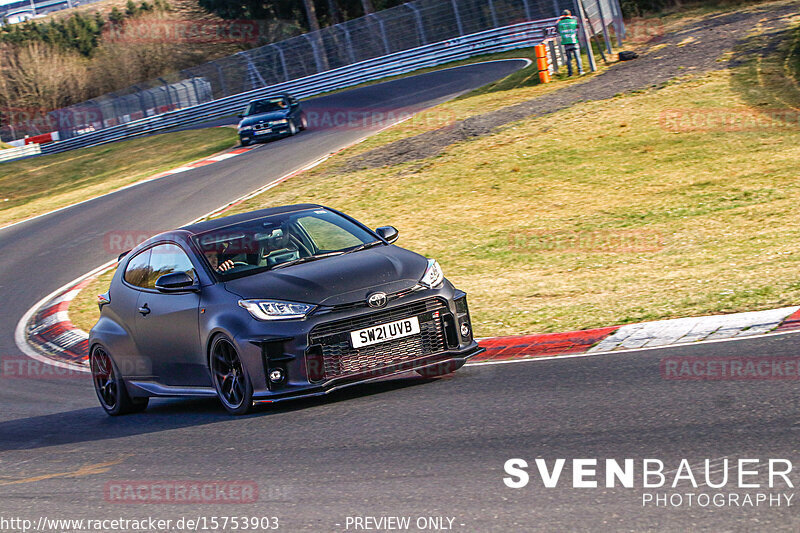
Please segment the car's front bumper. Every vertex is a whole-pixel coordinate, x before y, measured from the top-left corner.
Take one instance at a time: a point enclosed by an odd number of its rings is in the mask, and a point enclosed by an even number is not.
[[[262,133],[255,130],[246,130],[239,133],[240,141],[250,142],[254,142],[262,140],[269,140],[285,136],[290,133],[289,124],[272,127],[270,132],[266,132]]]
[[[459,368],[470,358],[483,351],[473,338],[471,321],[464,293],[445,283],[444,287],[405,294],[382,309],[364,307],[331,310],[327,313],[313,314],[307,319],[258,324],[262,331],[248,331],[236,338],[235,342],[249,374],[256,402],[272,402],[286,399],[323,394],[348,386],[364,383],[415,370]],[[422,330],[420,334],[379,344],[366,348],[353,348],[349,341],[349,331],[402,319],[417,315]],[[269,373],[277,368],[283,373],[284,379],[277,383],[269,380]]]
[[[445,352],[411,361],[388,366],[370,371],[330,380],[322,384],[316,385],[309,384],[309,387],[283,393],[254,393],[254,403],[273,403],[285,400],[324,395],[346,387],[363,384],[392,377],[412,371],[420,371],[424,374],[429,370],[431,376],[440,375],[440,369],[445,368],[447,372],[452,372],[464,365],[469,358],[486,351],[474,342],[475,346],[458,352]]]

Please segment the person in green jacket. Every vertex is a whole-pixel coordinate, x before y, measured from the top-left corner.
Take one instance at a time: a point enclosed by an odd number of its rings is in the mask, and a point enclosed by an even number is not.
[[[576,63],[579,75],[584,74],[578,41],[578,23],[577,18],[573,17],[570,10],[564,10],[563,15],[557,20],[557,30],[560,36],[562,45],[564,47],[568,71],[568,75],[572,76],[573,72],[572,65],[572,60],[574,57]]]

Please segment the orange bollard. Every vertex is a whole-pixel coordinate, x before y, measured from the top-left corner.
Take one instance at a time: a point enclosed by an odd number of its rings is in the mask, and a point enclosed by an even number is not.
[[[537,66],[539,71],[543,71],[548,70],[548,62],[547,58],[543,58],[539,57],[541,58],[537,58]]]
[[[537,66],[539,77],[541,83],[549,83],[551,80],[549,71],[549,67],[547,55],[547,49],[545,44],[539,44],[534,47],[535,53],[537,60]]]

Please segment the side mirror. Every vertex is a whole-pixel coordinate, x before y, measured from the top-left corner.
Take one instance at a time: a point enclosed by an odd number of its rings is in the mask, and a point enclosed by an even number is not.
[[[244,114],[240,113],[236,115],[238,116],[237,117],[240,119],[244,118]]]
[[[376,229],[376,233],[385,240],[390,243],[394,243],[398,239],[399,235],[399,231],[395,227],[391,226],[384,226]]]
[[[155,288],[161,292],[174,292],[193,291],[199,289],[193,278],[185,272],[175,272],[160,276],[156,281]]]

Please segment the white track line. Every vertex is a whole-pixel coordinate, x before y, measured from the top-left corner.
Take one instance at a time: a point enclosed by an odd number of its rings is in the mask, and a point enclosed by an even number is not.
[[[42,355],[29,344],[27,340],[26,329],[27,325],[31,318],[37,311],[51,300],[57,297],[78,283],[88,278],[106,270],[116,264],[116,259],[109,262],[66,284],[44,297],[26,312],[17,324],[14,337],[17,347],[26,355],[40,362],[63,368],[85,372],[89,373],[89,369],[84,366],[55,360]]]
[[[47,216],[99,199],[140,185],[165,178],[177,173],[202,167],[194,167],[182,166],[160,173],[154,175],[118,188],[106,193],[43,213],[0,227],[0,231]],[[226,151],[205,159],[199,159],[190,163],[195,163],[216,157],[226,156],[233,157],[249,152],[244,152],[237,154],[230,154]],[[228,150],[238,149],[234,147]]]
[[[611,355],[673,348],[680,347],[687,347],[705,344],[754,340],[766,337],[780,336],[792,334],[800,334],[800,330],[789,330],[785,331],[773,332],[756,335],[749,337],[739,337],[720,339],[713,339],[696,341],[688,343],[679,343],[671,345],[654,346],[639,348],[626,349],[609,351],[589,352],[574,354],[560,355],[538,356],[526,358],[497,361],[469,362],[465,365],[470,367],[518,363],[524,363],[542,361],[557,359],[568,359]]]

